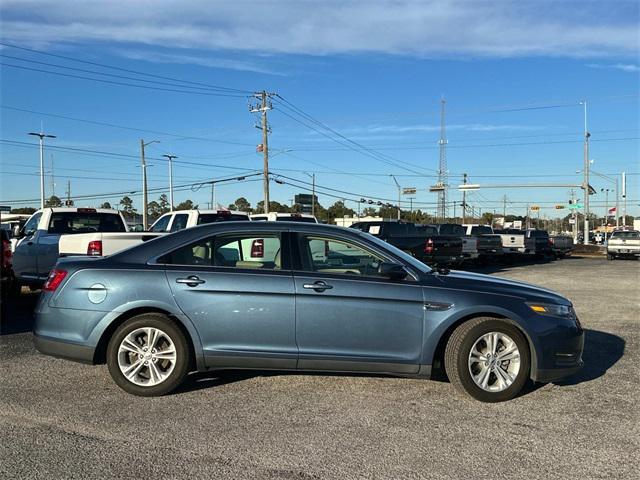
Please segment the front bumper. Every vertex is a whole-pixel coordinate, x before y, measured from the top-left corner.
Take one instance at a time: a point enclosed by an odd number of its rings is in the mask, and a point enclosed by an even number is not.
[[[94,348],[89,346],[81,345],[41,336],[35,334],[33,336],[35,348],[41,353],[52,356],[89,364],[94,363]]]
[[[585,334],[577,317],[573,319],[564,319],[543,334],[539,336],[539,348],[536,352],[537,357],[537,368],[532,369],[532,379],[537,382],[544,383],[552,382],[572,375],[579,371],[584,365],[582,358],[584,348]]]

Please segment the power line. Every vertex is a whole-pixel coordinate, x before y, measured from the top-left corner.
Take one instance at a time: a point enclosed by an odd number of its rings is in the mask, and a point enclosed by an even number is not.
[[[66,77],[87,80],[102,83],[122,86],[126,86],[144,89],[170,92],[195,95],[206,96],[231,97],[242,98],[246,98],[246,95],[233,94],[201,92],[173,89],[128,83],[95,78],[72,74],[68,74],[64,73],[30,67],[23,66],[2,62],[0,65],[15,68]]]
[[[162,131],[152,130],[120,125],[111,123],[98,121],[94,120],[82,119],[65,115],[37,111],[15,107],[4,105],[0,105],[0,108],[28,113],[64,119],[83,123],[109,127],[127,130],[175,137],[186,140],[195,140],[243,146],[253,147],[253,144],[235,142],[224,140],[220,140],[206,137],[192,136]]]
[[[63,55],[51,53],[3,42],[0,42],[0,45],[41,55],[63,59],[71,61],[100,67],[129,73],[178,82],[186,84],[198,85],[207,87],[211,89],[223,91],[250,94],[254,93],[252,92],[253,91],[215,85],[187,80],[144,72],[115,66],[81,59]]]

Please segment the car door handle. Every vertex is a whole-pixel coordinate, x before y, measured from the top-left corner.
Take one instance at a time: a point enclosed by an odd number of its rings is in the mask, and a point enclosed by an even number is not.
[[[185,284],[190,287],[194,287],[200,284],[206,283],[205,282],[205,281],[194,275],[193,275],[186,278],[178,278],[176,279],[176,283],[181,284]]]
[[[331,289],[334,287],[322,281],[317,281],[311,284],[303,284],[303,288],[308,289],[312,289],[317,292],[322,292],[329,289]]]

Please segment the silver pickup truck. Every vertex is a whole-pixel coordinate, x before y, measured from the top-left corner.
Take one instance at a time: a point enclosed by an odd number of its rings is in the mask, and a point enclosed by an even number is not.
[[[607,243],[607,260],[613,260],[617,258],[640,258],[640,232],[634,230],[630,231],[615,230],[612,234]]]

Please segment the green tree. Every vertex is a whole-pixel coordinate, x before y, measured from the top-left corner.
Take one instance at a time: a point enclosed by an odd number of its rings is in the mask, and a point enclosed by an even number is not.
[[[101,204],[99,208],[108,209],[112,209],[110,202],[105,202]]]
[[[345,216],[354,216],[356,211],[346,206],[344,202],[338,199],[334,204],[327,208],[327,213],[329,220],[337,218],[342,218]]]
[[[121,207],[122,212],[124,216],[132,219],[137,212],[133,207],[133,201],[130,197],[126,196],[125,196],[120,200],[119,204]]]
[[[234,210],[250,213],[252,212],[251,205],[245,197],[241,197],[237,199],[236,199],[234,203],[229,205],[229,209]]]
[[[32,214],[34,213],[38,210],[32,207],[22,207],[20,208],[16,208],[11,210],[12,215],[13,214]]]
[[[269,201],[269,211],[275,213],[286,213],[290,212],[290,208],[278,202],[274,201]],[[255,213],[264,213],[264,201],[259,201],[256,206]]]
[[[168,199],[166,194],[161,194],[159,197],[157,204],[158,204],[158,210],[160,215],[161,215],[170,211],[170,207]]]
[[[363,209],[362,214],[364,216],[374,217],[378,215],[378,213],[376,209],[372,207],[368,207]]]
[[[189,199],[188,199],[175,206],[175,210],[189,210],[198,209],[198,205],[193,203],[193,201]]]
[[[150,218],[152,221],[159,217],[162,214],[160,205],[157,201],[152,201],[148,203],[148,214]]]
[[[60,198],[54,195],[52,195],[45,203],[45,207],[60,207],[62,206],[62,202]]]

